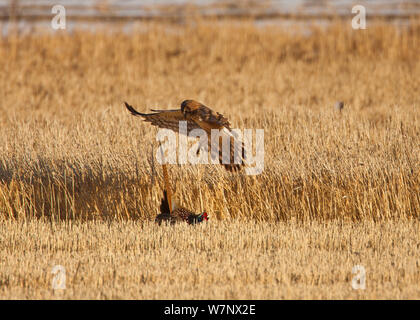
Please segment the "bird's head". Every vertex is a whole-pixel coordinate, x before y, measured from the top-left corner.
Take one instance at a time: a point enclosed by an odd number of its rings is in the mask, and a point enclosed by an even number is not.
[[[188,223],[191,224],[195,224],[200,223],[204,221],[208,221],[209,220],[207,212],[204,212],[200,214],[190,214],[187,220]]]
[[[193,101],[191,100],[184,100],[181,104],[181,112],[183,113],[184,117],[185,119],[186,117],[186,116],[190,111],[191,113],[191,105]]]
[[[207,221],[209,220],[207,212],[205,212],[201,213],[198,217],[198,221],[200,222],[203,221]]]
[[[202,104],[196,101],[192,100],[184,100],[181,104],[181,111],[183,114],[185,119],[187,119],[188,115],[192,115],[191,114],[202,106]]]

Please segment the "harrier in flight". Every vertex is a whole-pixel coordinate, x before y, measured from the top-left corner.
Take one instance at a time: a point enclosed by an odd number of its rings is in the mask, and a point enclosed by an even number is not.
[[[219,160],[228,171],[239,171],[244,164],[245,152],[243,142],[234,144],[235,136],[231,129],[229,121],[221,114],[212,110],[199,102],[192,100],[186,100],[182,102],[180,109],[170,110],[150,110],[154,112],[147,114],[136,111],[132,106],[125,102],[126,108],[135,116],[141,116],[145,121],[149,122],[153,125],[162,128],[170,129],[179,133],[179,121],[187,121],[187,135],[194,129],[202,129],[207,133],[209,150],[211,150],[211,129],[221,130],[222,134],[219,138]],[[222,149],[220,145],[223,135],[228,136],[230,140],[229,163],[225,165],[222,161]],[[242,149],[237,150],[237,156],[241,156],[240,163],[234,163],[235,150],[238,146]],[[198,154],[203,146],[200,146],[197,152]]]

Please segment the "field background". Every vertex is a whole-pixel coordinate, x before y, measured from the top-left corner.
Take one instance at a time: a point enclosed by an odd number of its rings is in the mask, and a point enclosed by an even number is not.
[[[327,26],[308,25],[301,29],[285,29],[275,25],[257,26],[251,21],[215,21],[194,19],[187,24],[144,23],[128,34],[115,29],[92,33],[86,31],[22,34],[11,32],[0,40],[0,259],[0,298],[41,298],[216,299],[238,299],[343,298],[347,299],[420,298],[420,242],[419,237],[420,195],[420,95],[420,20],[412,19],[403,27],[378,19],[365,30],[352,30],[349,21],[333,21]],[[263,128],[265,135],[265,171],[256,177],[228,173],[218,166],[170,166],[170,172],[179,203],[198,212],[205,210],[211,215],[208,223],[193,227],[186,225],[158,227],[152,222],[157,213],[161,196],[162,169],[151,159],[156,150],[155,129],[130,115],[122,105],[125,100],[142,112],[150,108],[175,108],[186,98],[198,100],[227,116],[235,128]],[[51,290],[53,265],[65,266],[67,279],[65,290]],[[366,290],[352,290],[352,266],[362,264],[366,270]],[[335,101],[345,101],[341,113],[334,108]]]

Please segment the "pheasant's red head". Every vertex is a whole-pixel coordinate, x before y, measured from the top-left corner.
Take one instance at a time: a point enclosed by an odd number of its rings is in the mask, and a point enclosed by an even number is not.
[[[197,218],[197,221],[200,222],[204,221],[208,221],[208,216],[207,212],[204,212],[200,214],[199,215]]]

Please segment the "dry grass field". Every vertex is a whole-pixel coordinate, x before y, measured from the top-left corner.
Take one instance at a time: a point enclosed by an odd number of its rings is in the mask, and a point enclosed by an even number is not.
[[[407,26],[398,27],[389,22],[370,23],[367,30],[352,30],[350,22],[333,22],[327,27],[309,27],[305,30],[285,29],[275,26],[257,26],[252,23],[195,21],[187,25],[143,24],[130,34],[119,31],[90,33],[86,31],[22,35],[11,33],[0,42],[0,298],[129,299],[240,299],[305,299],[318,298],[345,299],[420,298],[420,94],[420,21],[412,20]],[[162,169],[151,160],[157,146],[156,129],[129,114],[122,103],[126,100],[142,112],[150,108],[175,108],[186,98],[198,100],[227,116],[235,128],[265,129],[265,170],[260,176],[226,173],[221,166],[169,166],[179,203],[198,212],[207,210],[211,220],[199,226],[178,225],[158,227],[152,222],[158,211],[161,195]],[[362,264],[366,270],[366,290],[352,290],[352,266]],[[51,289],[53,265],[66,267],[66,290]],[[341,113],[334,108],[335,101],[345,101]]]
[[[2,246],[0,252],[8,260],[2,261],[0,297],[11,299],[224,299],[418,299],[420,295],[420,273],[419,266],[420,246],[418,236],[419,222],[374,223],[365,221],[355,224],[332,222],[284,223],[243,223],[231,220],[215,221],[193,227],[186,225],[166,226],[162,227],[150,222],[141,223],[133,221],[115,222],[75,222],[52,224],[33,221],[16,223],[9,220],[0,226]],[[356,265],[363,265],[366,271],[366,288],[357,290],[352,289],[352,268]],[[65,267],[66,290],[52,290],[53,268],[56,264]]]

